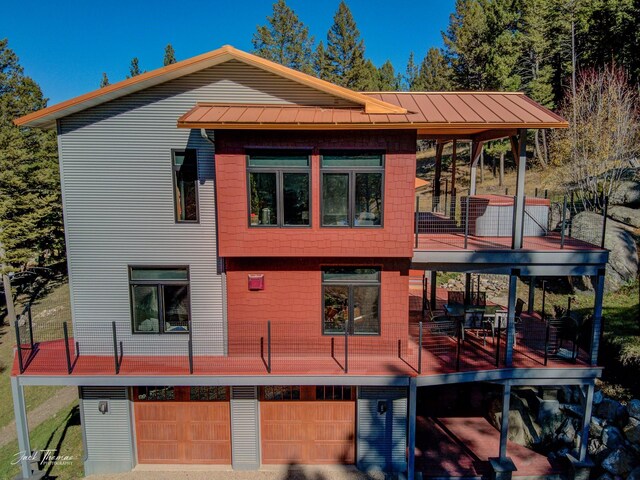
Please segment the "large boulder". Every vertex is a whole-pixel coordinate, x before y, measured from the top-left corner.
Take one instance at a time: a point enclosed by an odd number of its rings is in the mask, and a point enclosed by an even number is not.
[[[636,180],[630,179],[621,181],[616,189],[609,198],[609,205],[620,205],[630,207],[636,207],[640,206],[640,182]]]
[[[626,206],[613,205],[608,210],[608,216],[618,222],[631,226],[635,228],[640,228],[640,209],[636,208],[624,207]]]
[[[605,423],[603,420],[596,417],[592,417],[590,423],[590,436],[593,438],[599,438],[602,436]]]
[[[628,475],[626,480],[640,480],[640,467],[636,467]]]
[[[633,417],[640,420],[640,400],[636,399],[632,399],[634,400],[629,401],[627,405],[629,416]]]
[[[639,445],[640,443],[640,420],[633,417],[629,417],[629,422],[624,428],[624,434],[628,440],[634,444]]]
[[[628,418],[628,413],[626,408],[620,402],[606,397],[595,409],[597,417],[604,419],[609,423],[614,423],[620,425],[625,425]]]
[[[615,291],[628,282],[636,278],[638,271],[638,260],[636,243],[632,235],[619,223],[608,219],[605,236],[605,248],[610,250],[609,262],[606,268],[605,291]],[[602,215],[592,212],[581,212],[572,219],[572,227],[571,236],[598,246],[601,245],[602,227]]]
[[[624,445],[624,438],[622,434],[619,429],[611,425],[608,425],[603,430],[602,439],[603,443],[607,448],[612,449],[616,449]]]
[[[619,448],[610,453],[602,462],[602,467],[608,472],[614,475],[624,475],[631,471],[636,465],[635,460],[632,453],[622,448]]]
[[[576,437],[576,431],[572,421],[570,418],[566,418],[561,425],[556,434],[555,440],[560,443],[572,445]]]

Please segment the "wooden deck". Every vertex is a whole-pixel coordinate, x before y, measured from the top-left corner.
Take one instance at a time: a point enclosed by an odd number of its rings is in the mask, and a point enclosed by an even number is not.
[[[437,251],[468,250],[472,251],[489,250],[511,250],[512,237],[489,237],[468,235],[467,245],[465,249],[465,233],[443,232],[441,233],[419,233],[418,238],[418,245],[413,249],[420,251]],[[600,247],[591,244],[571,237],[565,237],[563,246],[560,234],[556,232],[552,232],[545,236],[535,237],[524,237],[522,250],[533,251],[552,251],[556,250],[577,251],[602,251]]]

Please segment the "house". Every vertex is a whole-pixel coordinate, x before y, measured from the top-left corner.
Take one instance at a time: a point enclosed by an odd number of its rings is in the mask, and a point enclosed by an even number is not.
[[[575,465],[584,465],[594,381],[602,373],[597,363],[606,250],[546,227],[551,215],[547,202],[524,198],[527,129],[567,127],[566,121],[520,93],[358,93],[312,77],[225,45],[217,50],[122,81],[17,119],[17,126],[57,129],[73,319],[56,334],[28,339],[20,324],[12,383],[20,449],[31,452],[22,387],[32,385],[74,385],[79,389],[87,474],[130,470],[138,464],[219,464],[252,470],[268,464],[347,464],[415,475],[416,413],[420,400],[431,386],[488,383],[498,388],[506,411],[513,385],[582,385],[586,401]],[[590,339],[569,358],[554,353],[544,341],[546,322],[526,314],[516,292],[518,278],[533,286],[535,277],[591,275],[597,288]],[[472,141],[471,192],[441,201],[437,190],[427,210],[415,211],[416,142],[419,138],[438,141],[434,189],[438,189],[443,144],[459,140]],[[446,322],[429,319],[440,307],[436,278],[441,271],[509,276],[508,309],[475,319],[449,310]],[[519,161],[515,197],[475,195],[475,171],[483,141],[509,137]],[[501,476],[511,476],[507,436],[509,415],[503,415],[493,464]],[[478,296],[468,281],[464,303],[480,307]],[[418,320],[410,311],[410,299],[418,298]],[[416,271],[422,272],[417,290],[411,281]],[[23,478],[30,478],[30,466],[24,461]]]

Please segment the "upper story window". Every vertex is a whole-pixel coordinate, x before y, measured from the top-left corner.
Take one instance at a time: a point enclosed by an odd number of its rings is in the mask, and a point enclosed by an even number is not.
[[[195,149],[187,149],[185,150],[176,150],[172,151],[173,175],[174,202],[175,220],[180,223],[198,222],[198,176],[197,153]]]
[[[380,333],[379,309],[380,303],[380,270],[376,268],[331,267],[323,269],[322,278],[324,305],[323,334],[344,334],[346,329],[349,335],[374,335]]]
[[[378,227],[382,226],[383,208],[384,155],[381,153],[352,151],[354,152],[323,152],[321,159],[322,183],[321,202],[322,226]]]
[[[310,226],[310,156],[307,152],[282,150],[250,153],[247,158],[249,189],[249,225],[254,226],[260,226],[264,227],[273,226],[283,227],[290,226]]]
[[[190,327],[190,310],[189,277],[188,268],[164,268],[142,267],[129,267],[131,298],[132,322],[132,333],[177,333],[188,332]]]

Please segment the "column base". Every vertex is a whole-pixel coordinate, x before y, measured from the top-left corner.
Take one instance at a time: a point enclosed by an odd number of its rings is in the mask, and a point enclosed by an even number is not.
[[[570,454],[567,454],[566,457],[570,465],[569,476],[569,480],[589,480],[591,470],[595,465],[588,457],[584,461],[580,461]]]
[[[489,458],[489,462],[491,467],[491,480],[512,480],[512,473],[517,470],[512,460],[508,457],[501,459],[497,457],[493,458]]]

